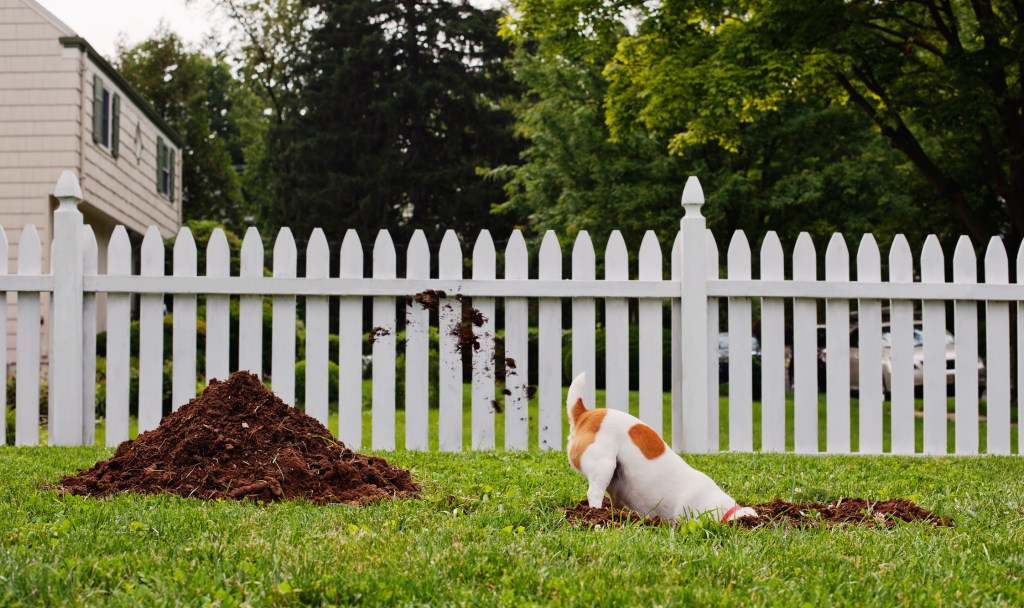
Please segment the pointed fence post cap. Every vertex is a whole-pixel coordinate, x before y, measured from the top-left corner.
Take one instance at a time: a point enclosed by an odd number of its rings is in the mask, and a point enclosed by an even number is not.
[[[695,176],[690,176],[685,185],[682,196],[682,205],[685,210],[685,217],[701,217],[700,209],[704,202],[704,194],[698,178]]]
[[[65,169],[58,180],[54,191],[54,195],[62,204],[69,203],[74,206],[81,202],[83,197],[81,188],[77,178],[73,172]]]

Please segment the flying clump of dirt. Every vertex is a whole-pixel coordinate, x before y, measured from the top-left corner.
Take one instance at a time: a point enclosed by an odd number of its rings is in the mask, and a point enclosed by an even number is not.
[[[827,504],[818,502],[794,503],[776,499],[764,504],[750,505],[758,515],[730,520],[730,524],[747,528],[770,526],[809,527],[847,525],[857,525],[869,527],[891,528],[899,522],[925,521],[940,527],[953,526],[952,520],[937,515],[907,499],[895,499],[883,501],[872,501],[861,498],[840,498]],[[617,510],[612,508],[607,498],[601,508],[591,508],[585,500],[572,507],[562,509],[568,521],[573,524],[594,528],[621,527],[625,525],[671,526],[672,522],[655,517],[646,517],[626,509]]]
[[[80,473],[62,478],[56,489],[68,494],[104,496],[125,492],[148,494],[164,493],[204,499],[306,500],[311,502],[361,504],[387,498],[418,496],[419,489],[408,470],[389,465],[385,459],[361,455],[346,448],[319,421],[284,403],[249,372],[235,372],[225,381],[212,381],[203,394],[163,419],[159,427],[121,444],[113,456]]]

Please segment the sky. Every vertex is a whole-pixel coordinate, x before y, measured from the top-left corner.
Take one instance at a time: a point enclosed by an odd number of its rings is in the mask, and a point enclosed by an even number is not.
[[[221,19],[209,13],[206,2],[199,0],[186,7],[184,0],[36,0],[88,42],[107,59],[114,56],[118,37],[123,33],[129,45],[140,42],[150,36],[157,28],[161,19],[186,42],[198,44],[211,31],[222,32],[226,30]]]

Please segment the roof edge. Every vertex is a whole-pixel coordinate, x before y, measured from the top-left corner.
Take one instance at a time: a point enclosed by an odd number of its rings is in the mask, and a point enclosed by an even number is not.
[[[112,65],[82,37],[77,35],[60,37],[59,41],[65,48],[76,47],[86,54],[99,68],[104,74],[118,85],[124,92],[143,112],[153,122],[163,131],[174,144],[180,148],[184,147],[183,141],[179,134],[155,111],[150,103],[142,97]]]
[[[58,29],[65,36],[77,36],[76,32],[69,26],[38,2],[35,0],[21,0],[27,5],[41,15],[45,19]]]

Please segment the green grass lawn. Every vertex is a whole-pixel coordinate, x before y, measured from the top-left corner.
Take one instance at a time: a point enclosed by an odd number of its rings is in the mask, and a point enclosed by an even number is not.
[[[947,605],[1011,606],[1024,604],[1024,459],[1015,457],[925,458],[723,454],[687,457],[741,501],[828,499],[849,495],[873,498],[908,497],[956,522],[955,528],[938,529],[926,524],[904,524],[888,530],[862,528],[745,530],[713,524],[676,529],[629,527],[617,531],[571,528],[557,509],[584,498],[586,482],[567,465],[564,454],[551,452],[383,453],[392,463],[410,468],[423,487],[423,497],[362,507],[210,502],[172,497],[121,496],[109,499],[62,497],[41,487],[109,455],[103,448],[0,447],[0,605],[435,605],[504,606],[521,605],[914,606]]]

